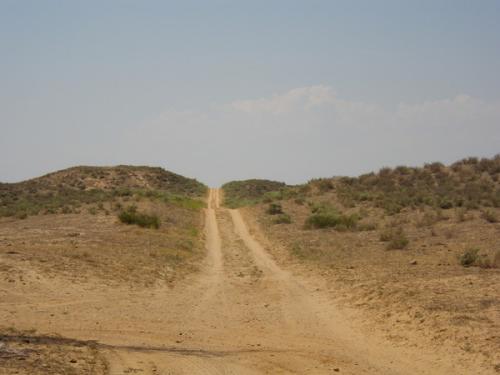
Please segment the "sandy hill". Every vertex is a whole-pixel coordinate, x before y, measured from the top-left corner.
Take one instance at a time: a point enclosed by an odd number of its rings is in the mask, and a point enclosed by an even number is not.
[[[500,278],[500,154],[492,158],[468,158],[446,166],[440,163],[432,163],[419,167],[386,168],[357,177],[341,177],[316,179],[299,186],[281,186],[258,197],[238,196],[239,203],[256,203],[242,209],[247,219],[254,224],[254,231],[269,239],[273,256],[298,272],[303,272],[299,265],[305,265],[327,279],[333,296],[339,303],[361,311],[359,325],[371,327],[373,323],[396,345],[407,345],[423,349],[449,347],[453,346],[464,361],[475,361],[484,365],[484,373],[499,372],[500,342],[493,332],[499,332]],[[245,192],[241,185],[238,192]]]
[[[170,172],[158,167],[132,166],[100,167],[79,166],[47,174],[40,177],[17,183],[0,183],[0,216],[31,215],[48,211],[53,213],[63,209],[68,210],[72,207],[84,203],[93,203],[105,201],[117,196],[124,196],[139,192],[155,192],[192,197],[202,196],[207,188],[198,181]]]

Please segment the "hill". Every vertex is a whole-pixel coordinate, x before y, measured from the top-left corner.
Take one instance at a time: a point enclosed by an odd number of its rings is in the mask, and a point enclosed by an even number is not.
[[[80,166],[59,171],[18,183],[0,184],[0,254],[13,252],[28,261],[36,271],[46,275],[57,275],[79,280],[93,277],[115,283],[124,282],[143,285],[166,281],[188,272],[202,254],[201,237],[203,223],[201,210],[205,205],[205,186],[199,182],[159,168],[138,166],[92,167]],[[14,280],[28,269],[14,262],[6,274]]]
[[[269,239],[274,258],[282,260],[291,269],[303,274],[305,267],[326,278],[333,297],[341,304],[360,311],[360,325],[376,326],[398,345],[438,349],[451,342],[463,355],[498,371],[500,343],[490,335],[500,329],[498,316],[500,271],[500,155],[487,159],[468,158],[446,166],[440,163],[433,163],[418,167],[387,168],[357,177],[341,177],[316,179],[300,186],[290,186],[254,197],[252,202],[259,202],[243,209],[246,218],[254,224],[253,231]]]
[[[272,195],[278,193],[287,186],[286,183],[262,179],[248,179],[250,180],[234,181],[228,182],[222,186],[224,193],[224,202],[226,206],[233,208],[244,206],[244,205],[255,204],[267,199],[272,199]]]
[[[0,216],[16,216],[23,217],[40,213],[74,212],[81,204],[101,203],[122,196],[130,196],[137,193],[142,194],[157,194],[195,198],[204,195],[206,187],[197,181],[165,170],[157,167],[131,166],[100,167],[79,166],[51,173],[44,176],[17,183],[0,183]]]

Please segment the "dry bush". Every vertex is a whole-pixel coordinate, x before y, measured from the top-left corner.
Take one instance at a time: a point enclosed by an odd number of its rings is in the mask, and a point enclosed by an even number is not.
[[[482,211],[482,217],[487,221],[491,223],[497,223],[499,220],[497,215],[496,212],[491,209],[484,209],[486,210]]]
[[[409,243],[409,241],[402,227],[387,227],[380,235],[380,240],[384,242],[388,242],[386,248],[389,250],[402,249],[406,248]]]

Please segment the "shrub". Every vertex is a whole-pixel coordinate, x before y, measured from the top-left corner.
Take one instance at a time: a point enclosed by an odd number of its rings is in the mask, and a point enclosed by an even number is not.
[[[465,267],[475,266],[486,269],[495,268],[500,267],[500,251],[497,251],[491,258],[484,254],[479,254],[479,249],[475,248],[470,248],[465,251],[459,258],[461,265]]]
[[[476,265],[479,260],[479,249],[475,248],[468,248],[459,258],[460,264],[465,267],[469,267],[475,265]]]
[[[23,220],[27,218],[28,216],[29,215],[25,212],[19,212],[16,216],[17,219]]]
[[[302,197],[299,197],[295,198],[294,202],[298,205],[304,205],[305,203],[305,199]]]
[[[386,228],[380,235],[380,240],[384,242],[388,242],[387,247],[388,250],[402,249],[406,248],[409,243],[409,241],[404,231],[400,226],[396,228]]]
[[[387,246],[387,249],[392,250],[398,249],[402,249],[406,248],[409,243],[408,239],[403,231],[400,231],[395,233],[389,242]]]
[[[439,220],[435,212],[426,211],[420,219],[416,222],[416,226],[419,227],[425,227],[429,226],[430,227],[432,226]]]
[[[67,206],[63,206],[65,207],[62,207],[61,212],[63,214],[68,214],[72,213],[72,211],[71,207]]]
[[[335,228],[339,230],[350,229],[355,229],[358,219],[358,215],[346,215],[335,212],[318,212],[314,213],[308,217],[305,223],[305,229],[320,228],[326,228],[331,227]]]
[[[334,187],[331,181],[326,179],[319,179],[317,182],[317,186],[319,191],[323,193],[333,189]]]
[[[482,217],[487,221],[491,223],[495,223],[499,222],[498,217],[494,211],[490,209],[489,209],[482,211]]]
[[[363,222],[357,224],[357,230],[362,231],[372,231],[377,229],[377,223],[373,222]]]
[[[278,224],[290,224],[292,221],[290,215],[286,214],[282,214],[278,216],[273,220],[273,223]]]
[[[268,208],[267,211],[268,214],[273,215],[283,214],[283,212],[281,204],[277,203],[271,203]]]
[[[158,215],[150,215],[142,213],[137,212],[136,206],[131,206],[120,213],[118,216],[121,222],[129,225],[133,224],[137,225],[141,227],[145,227],[157,229],[160,227],[160,221]]]

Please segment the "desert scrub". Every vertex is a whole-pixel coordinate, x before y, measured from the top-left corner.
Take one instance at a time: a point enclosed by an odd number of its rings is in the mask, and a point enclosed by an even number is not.
[[[476,266],[482,268],[496,268],[500,267],[500,251],[497,251],[491,258],[484,254],[480,255],[480,250],[477,248],[467,248],[459,257],[459,261],[462,266],[467,267]]]
[[[306,220],[305,224],[305,228],[308,229],[329,228],[330,227],[334,228],[338,230],[354,230],[356,226],[359,219],[358,215],[354,214],[350,215],[343,214],[333,210],[319,210],[310,215]]]
[[[269,201],[282,196],[281,190],[285,189],[288,186],[284,183],[275,181],[256,179],[250,179],[252,180],[236,181],[232,181],[223,185],[222,189],[224,192],[224,206],[231,208],[236,208],[248,205],[252,205],[263,202],[264,200]]]
[[[386,228],[380,235],[380,240],[387,243],[386,249],[390,250],[402,249],[406,248],[409,243],[409,241],[402,227],[398,227],[394,228]]]
[[[158,216],[153,214],[154,215],[150,215],[143,213],[137,212],[137,208],[134,206],[130,206],[119,214],[118,217],[121,222],[129,225],[134,224],[143,227],[158,229],[160,226],[160,220]]]
[[[376,230],[378,226],[377,223],[370,221],[366,222],[361,222],[357,224],[356,229],[359,231],[371,231]]]
[[[356,203],[368,201],[374,206],[385,210],[388,215],[395,215],[405,208],[428,207],[446,209],[457,207],[464,207],[468,209],[475,209],[483,207],[500,207],[500,199],[498,174],[500,170],[500,154],[491,159],[465,159],[455,163],[448,167],[444,167],[441,163],[426,164],[423,168],[399,167],[394,169],[384,168],[377,173],[367,173],[356,178],[348,177],[337,178],[334,183],[334,189],[338,197],[344,205],[350,206],[352,202]]]
[[[294,199],[294,203],[298,205],[304,205],[305,203],[305,198],[301,196],[298,197]]]
[[[477,265],[477,263],[479,259],[479,249],[477,248],[469,248],[464,251],[459,257],[459,261],[461,265],[465,267],[469,267],[475,265]]]
[[[498,217],[495,212],[491,209],[487,209],[482,212],[482,217],[487,221],[491,223],[496,223],[499,221]]]
[[[431,227],[438,222],[442,220],[444,220],[444,218],[443,214],[441,210],[437,210],[433,211],[426,210],[423,215],[422,217],[417,220],[416,225],[417,228],[426,227]]]
[[[290,224],[292,221],[290,215],[286,214],[281,214],[274,218],[273,223],[276,224]]]
[[[283,212],[281,204],[277,203],[271,203],[267,209],[266,212],[271,215],[274,215],[283,214]]]

